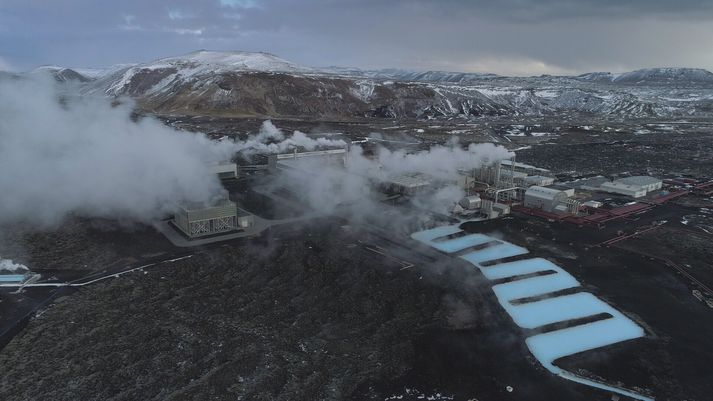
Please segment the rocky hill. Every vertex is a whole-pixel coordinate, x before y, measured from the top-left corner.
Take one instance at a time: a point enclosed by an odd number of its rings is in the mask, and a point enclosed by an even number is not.
[[[182,56],[166,58],[143,64],[117,66],[105,71],[68,69],[59,67],[44,68],[58,80],[79,82],[83,93],[115,97],[128,96],[136,99],[139,106],[149,112],[172,114],[315,118],[413,118],[425,119],[454,118],[471,119],[486,116],[529,116],[582,114],[617,119],[661,117],[668,118],[706,117],[713,113],[713,74],[705,70],[685,68],[663,68],[640,70],[621,74],[593,73],[576,76],[503,77],[491,74],[463,73],[434,71],[422,72],[395,69],[371,70],[332,67],[319,69],[300,66],[267,53],[198,51]]]
[[[688,86],[692,87],[701,86],[711,87],[713,84],[713,74],[705,69],[691,68],[651,68],[632,71],[619,74],[615,74],[608,72],[597,72],[584,74],[577,77],[583,80],[604,83],[604,82],[617,84],[641,86],[650,85],[661,85]]]

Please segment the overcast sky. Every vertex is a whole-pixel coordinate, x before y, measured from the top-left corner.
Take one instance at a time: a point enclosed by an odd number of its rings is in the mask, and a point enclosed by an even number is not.
[[[305,66],[351,66],[367,68],[395,67],[419,70],[443,70],[497,73],[507,75],[567,74],[594,71],[619,71],[658,66],[702,67],[713,71],[713,0],[439,0],[182,0],[174,1],[132,0],[110,1],[88,0],[0,0],[0,70],[27,70],[43,64],[83,67],[103,67],[119,63],[147,62],[157,58],[182,54],[199,49],[265,51]]]

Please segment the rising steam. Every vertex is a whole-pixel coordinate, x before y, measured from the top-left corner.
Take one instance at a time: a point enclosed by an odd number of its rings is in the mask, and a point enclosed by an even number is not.
[[[455,183],[463,170],[468,170],[511,157],[513,154],[503,147],[488,143],[480,144],[471,144],[466,148],[462,148],[456,141],[443,146],[433,146],[428,151],[410,152],[403,150],[392,151],[380,146],[373,157],[367,157],[360,146],[350,146],[344,169],[326,165],[320,160],[305,160],[301,162],[303,168],[296,170],[286,170],[272,185],[288,188],[303,199],[315,210],[327,213],[338,211],[353,218],[369,215],[381,207],[379,193],[373,188],[381,182],[385,182],[398,175],[417,173],[439,182],[437,190],[419,194],[411,199],[416,206],[442,213],[448,213],[454,204],[465,195],[463,189]],[[259,136],[273,131],[274,125],[265,123]],[[281,134],[272,134],[279,138]]]
[[[214,142],[204,136],[177,131],[151,118],[143,118],[136,122],[131,119],[132,104],[128,102],[113,106],[105,99],[77,98],[62,92],[57,84],[39,77],[31,79],[0,80],[0,222],[27,221],[41,225],[54,225],[71,213],[94,217],[120,217],[143,221],[154,219],[172,211],[182,202],[208,202],[223,191],[218,180],[207,165],[230,156],[232,144]]]
[[[70,214],[92,217],[121,218],[146,222],[165,216],[186,202],[208,203],[225,192],[210,165],[230,158],[237,153],[284,153],[296,147],[307,150],[346,146],[345,141],[322,138],[314,139],[299,131],[287,136],[269,121],[264,122],[259,132],[243,141],[211,141],[204,135],[177,131],[151,118],[131,119],[132,103],[128,100],[113,106],[108,100],[77,97],[62,91],[55,82],[36,77],[22,80],[0,80],[0,223],[26,221],[43,226],[54,225]],[[511,156],[507,149],[489,144],[470,145],[467,150],[451,142],[446,146],[434,146],[428,151],[412,153],[379,148],[374,157],[366,157],[359,146],[350,147],[345,168],[316,165],[311,174],[287,173],[273,182],[299,193],[313,208],[327,213],[348,204],[354,214],[368,213],[371,208],[378,207],[378,195],[373,188],[374,182],[402,173],[422,173],[439,180],[456,180],[459,171]],[[463,191],[455,185],[447,185],[436,192],[415,200],[425,207],[445,210],[450,202],[457,201]]]

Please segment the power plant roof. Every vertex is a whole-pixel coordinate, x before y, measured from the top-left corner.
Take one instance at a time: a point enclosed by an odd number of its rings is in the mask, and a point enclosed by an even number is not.
[[[627,177],[615,180],[616,182],[627,185],[642,186],[657,184],[661,182],[661,180],[657,178],[649,176],[630,176],[632,177]]]
[[[559,196],[562,196],[563,193],[566,198],[566,194],[561,190],[552,188],[537,186],[531,186],[526,191],[526,196],[536,196],[541,198],[550,199],[554,199]]]

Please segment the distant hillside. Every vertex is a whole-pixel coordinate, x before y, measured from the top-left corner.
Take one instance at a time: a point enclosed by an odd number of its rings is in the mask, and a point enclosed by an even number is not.
[[[596,82],[607,82],[619,84],[638,85],[682,85],[686,86],[705,85],[709,85],[713,84],[713,74],[705,69],[689,68],[651,68],[649,69],[642,69],[619,74],[614,74],[607,72],[597,72],[580,75],[578,78],[589,81]]]
[[[660,68],[640,70],[619,74],[600,72],[575,76],[506,77],[488,74],[431,71],[423,72],[395,69],[369,70],[333,67],[318,69],[301,66],[267,53],[202,51],[166,58],[143,64],[121,65],[104,70],[72,69],[60,67],[43,67],[33,72],[51,72],[58,81],[79,82],[83,93],[92,95],[129,96],[136,99],[139,106],[149,112],[172,114],[208,114],[238,116],[315,118],[369,118],[472,119],[484,116],[538,116],[570,114],[575,113],[617,119],[626,118],[711,116],[713,112],[713,74],[705,70],[686,68]]]

